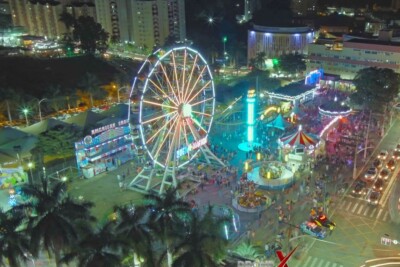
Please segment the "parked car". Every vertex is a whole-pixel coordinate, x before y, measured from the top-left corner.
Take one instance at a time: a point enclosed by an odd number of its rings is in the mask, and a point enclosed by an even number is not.
[[[390,173],[391,173],[390,170],[389,170],[385,168],[383,169],[379,172],[378,178],[383,179],[384,181],[388,180]]]
[[[367,198],[368,202],[369,203],[373,205],[378,205],[380,197],[381,197],[381,193],[380,191],[376,191],[372,190],[369,194]]]
[[[377,159],[373,162],[373,166],[378,169],[381,169],[383,167],[383,163],[382,160],[378,159]]]
[[[371,168],[366,172],[364,176],[364,180],[370,182],[374,181],[377,176],[377,169],[374,167]]]
[[[387,159],[389,154],[387,150],[383,150],[379,153],[378,158],[379,159],[380,159],[384,161]]]
[[[384,180],[379,178],[377,180],[376,178],[375,184],[374,182],[373,189],[376,191],[381,191],[383,190]]]
[[[387,162],[386,167],[387,168],[390,170],[394,170],[396,166],[396,162],[395,159],[391,158],[393,159],[391,159]]]
[[[396,150],[398,151],[394,151],[392,157],[393,159],[398,160],[400,159],[400,150]]]
[[[394,150],[395,151],[400,151],[400,144],[397,144]]]
[[[367,186],[366,182],[360,180],[356,180],[353,186],[353,188],[352,193],[357,196],[366,195],[367,191],[366,185]]]

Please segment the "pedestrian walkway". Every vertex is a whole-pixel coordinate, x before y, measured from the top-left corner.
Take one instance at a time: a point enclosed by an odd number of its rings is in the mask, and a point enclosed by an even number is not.
[[[370,204],[365,200],[346,197],[339,203],[338,207],[337,212],[348,213],[369,218],[378,220],[384,222],[390,221],[390,216],[388,210],[380,207],[381,206],[375,206]]]
[[[332,262],[321,258],[309,256],[306,258],[305,258],[304,262],[297,266],[306,267],[345,267],[345,265],[336,262]]]

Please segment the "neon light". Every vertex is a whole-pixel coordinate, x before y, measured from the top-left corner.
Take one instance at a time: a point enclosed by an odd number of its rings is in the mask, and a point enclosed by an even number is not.
[[[250,143],[254,141],[254,128],[252,126],[248,126],[247,137],[247,141]]]
[[[247,101],[247,140],[249,144],[249,146],[251,146],[253,141],[254,141],[254,133],[255,113],[255,100],[256,95],[255,90],[249,90],[247,96],[246,103]]]
[[[338,116],[334,118],[331,122],[326,125],[324,129],[323,129],[319,135],[321,138],[325,132],[336,122],[340,119],[342,118],[342,116]]]
[[[226,224],[224,226],[226,238],[228,240],[229,239],[228,228]]]
[[[248,101],[247,112],[247,123],[248,125],[252,125],[254,122],[254,104],[249,102]]]
[[[199,148],[207,143],[207,138],[203,138],[199,140],[192,143],[185,147],[181,148],[180,149],[176,151],[176,155],[178,159],[179,158],[186,154],[190,153],[189,152]]]

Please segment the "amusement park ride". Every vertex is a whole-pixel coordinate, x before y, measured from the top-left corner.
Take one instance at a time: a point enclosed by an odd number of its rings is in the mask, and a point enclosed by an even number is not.
[[[213,154],[207,146],[209,133],[212,125],[215,108],[215,92],[212,74],[206,60],[196,51],[188,47],[177,47],[167,51],[159,50],[148,57],[139,70],[134,80],[130,95],[130,99],[136,95],[140,95],[139,118],[139,126],[141,146],[147,153],[149,161],[129,184],[131,189],[143,192],[154,191],[161,194],[169,187],[177,187],[180,176],[178,172],[198,157],[202,156],[206,164],[216,164],[220,166],[226,166],[223,162]],[[192,179],[195,183],[200,181],[191,175],[186,175],[185,179]],[[131,122],[131,111],[128,115]],[[133,108],[129,100],[130,110]]]

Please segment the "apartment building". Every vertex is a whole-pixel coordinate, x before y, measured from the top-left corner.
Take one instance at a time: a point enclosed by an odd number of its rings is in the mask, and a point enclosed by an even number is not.
[[[309,59],[307,63],[307,72],[319,68],[323,68],[326,73],[338,75],[343,79],[353,79],[359,70],[370,67],[385,68],[393,69],[395,72],[400,73],[400,42],[395,42],[392,36],[392,31],[386,30],[380,32],[379,38],[361,38],[346,36],[342,41],[328,41],[320,40],[315,43],[309,45],[308,49],[309,53]]]
[[[184,0],[95,0],[97,20],[103,27],[106,31],[110,33],[112,39],[122,41],[133,42],[137,45],[150,48],[156,45],[163,45],[169,35],[173,35],[177,40],[181,41],[185,40],[186,36],[185,9]]]
[[[8,0],[14,26],[21,26],[25,28],[27,32],[32,35],[43,36],[50,38],[60,38],[65,31],[65,26],[59,20],[60,15],[63,11],[63,4],[59,1],[49,1],[27,0]]]

